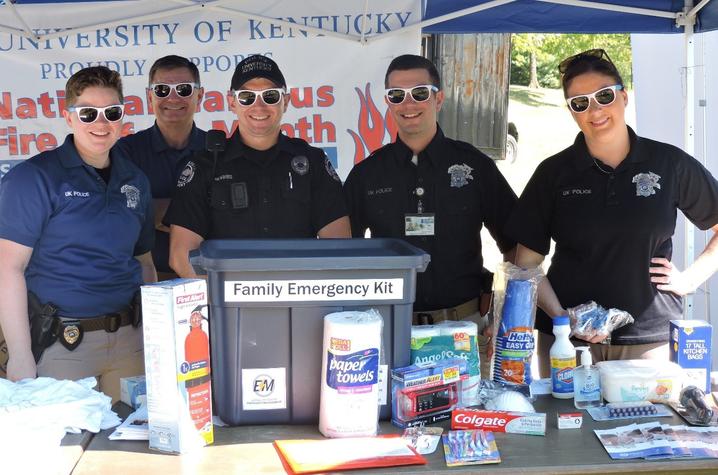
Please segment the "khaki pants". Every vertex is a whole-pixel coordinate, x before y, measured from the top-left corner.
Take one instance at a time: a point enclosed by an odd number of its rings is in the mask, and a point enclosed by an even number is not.
[[[573,346],[590,346],[592,357],[594,364],[601,361],[637,359],[645,359],[669,361],[669,346],[667,342],[662,342],[634,345],[613,345],[593,344],[579,340],[572,340]],[[555,342],[555,337],[544,333],[538,332],[538,343],[536,347],[536,353],[533,357],[538,357],[538,366],[541,379],[551,377],[549,352],[551,345]],[[576,364],[581,364],[578,360]]]
[[[98,378],[98,390],[112,397],[113,403],[120,400],[120,378],[144,374],[143,336],[141,328],[134,328],[128,325],[111,334],[102,330],[85,333],[79,346],[73,351],[68,350],[58,342],[46,349],[37,365],[38,376],[75,380],[87,377],[94,376]],[[4,340],[0,332],[0,376],[6,377],[7,352]]]

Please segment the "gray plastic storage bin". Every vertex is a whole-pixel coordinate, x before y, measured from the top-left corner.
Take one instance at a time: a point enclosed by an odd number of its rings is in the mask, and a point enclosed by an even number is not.
[[[291,240],[205,240],[191,259],[193,266],[207,271],[209,286],[211,359],[215,411],[222,419],[230,425],[314,423],[318,421],[323,337],[323,317],[332,312],[373,308],[380,312],[384,321],[383,339],[384,363],[390,368],[385,380],[386,404],[379,409],[382,420],[391,417],[390,369],[408,365],[410,361],[410,336],[412,309],[416,286],[416,272],[425,270],[430,258],[425,252],[399,239],[297,239]],[[331,285],[348,285],[342,289],[356,293],[338,295],[330,291]]]

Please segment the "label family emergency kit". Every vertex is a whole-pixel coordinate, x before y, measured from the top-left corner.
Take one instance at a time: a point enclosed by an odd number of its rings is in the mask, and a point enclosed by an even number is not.
[[[190,260],[196,267],[208,271],[210,312],[212,316],[211,336],[213,360],[223,362],[214,368],[213,386],[217,415],[230,425],[300,423],[317,423],[319,416],[322,365],[324,361],[322,338],[325,316],[333,312],[374,309],[381,315],[384,330],[382,336],[383,366],[399,367],[408,365],[412,310],[416,283],[416,271],[424,271],[429,261],[429,255],[399,239],[312,239],[278,240],[206,240]],[[387,393],[387,377],[378,382],[379,415],[384,420],[392,414]]]

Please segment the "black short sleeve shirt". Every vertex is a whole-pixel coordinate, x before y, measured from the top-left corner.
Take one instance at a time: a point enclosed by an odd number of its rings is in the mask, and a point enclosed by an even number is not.
[[[419,153],[417,164],[412,163],[413,153],[400,139],[380,149],[354,167],[347,179],[344,186],[354,237],[363,237],[366,229],[370,228],[372,237],[388,237],[401,238],[431,254],[431,260],[427,270],[417,276],[417,293],[414,309],[419,311],[452,307],[473,299],[480,294],[482,264],[480,232],[485,224],[504,253],[516,244],[502,233],[503,227],[517,198],[493,161],[469,144],[449,139],[439,130],[424,152]],[[423,213],[435,214],[435,232],[433,236],[405,236],[405,214],[418,212],[420,200]]]
[[[548,254],[551,240],[556,242],[555,252],[547,275],[562,305],[567,308],[593,299],[606,308],[618,308],[630,312],[636,322],[613,332],[613,344],[642,344],[668,340],[668,320],[681,317],[683,299],[671,293],[658,291],[650,281],[649,266],[652,257],[672,258],[672,241],[678,209],[700,229],[707,229],[718,223],[718,183],[700,163],[676,147],[637,136],[629,127],[631,146],[629,155],[615,170],[595,161],[588,152],[581,132],[572,146],[541,163],[527,185],[506,227],[507,234],[523,245],[543,255]],[[552,328],[549,317],[539,310],[536,327],[543,332],[550,333]]]
[[[324,226],[347,214],[339,177],[321,149],[309,146],[305,141],[280,135],[278,143],[267,151],[258,151],[244,146],[237,132],[228,140],[226,151],[219,155],[215,166],[212,156],[206,152],[195,156],[188,164],[178,180],[176,192],[164,220],[165,225],[178,225],[197,233],[205,239],[236,238],[314,238]]]

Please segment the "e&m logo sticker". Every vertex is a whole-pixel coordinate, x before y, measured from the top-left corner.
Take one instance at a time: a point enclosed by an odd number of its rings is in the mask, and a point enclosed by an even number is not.
[[[255,394],[261,397],[267,397],[271,396],[274,391],[275,386],[275,382],[273,378],[267,375],[263,374],[254,379],[253,386],[253,390]]]
[[[265,410],[286,409],[287,405],[287,397],[286,368],[253,368],[249,369],[242,369],[241,379],[242,389],[242,409],[246,411],[255,410]]]

